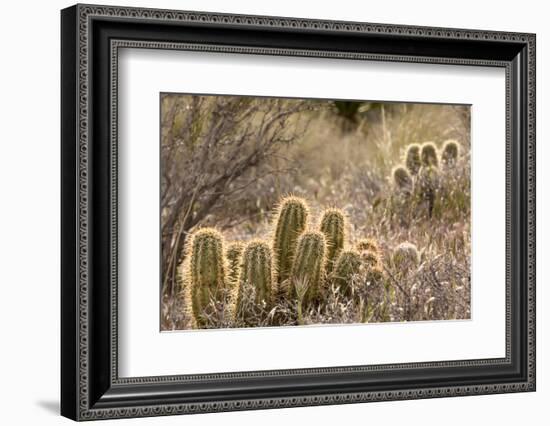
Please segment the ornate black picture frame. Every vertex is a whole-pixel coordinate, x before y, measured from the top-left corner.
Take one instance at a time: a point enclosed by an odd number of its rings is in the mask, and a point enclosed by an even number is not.
[[[535,391],[535,34],[343,22],[85,5],[77,5],[61,11],[62,88],[61,151],[62,228],[61,341],[61,414],[75,420],[84,420],[240,410],[529,391]],[[120,47],[171,49],[367,60],[502,67],[506,73],[506,230],[506,354],[505,358],[422,363],[352,366],[178,376],[119,378],[117,362],[117,126],[117,52]]]

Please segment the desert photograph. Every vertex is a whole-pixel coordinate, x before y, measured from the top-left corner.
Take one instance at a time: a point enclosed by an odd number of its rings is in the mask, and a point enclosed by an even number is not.
[[[471,295],[470,106],[362,100],[310,99],[166,93],[160,94],[160,224],[161,236],[160,331],[396,322],[459,320],[471,319]]]

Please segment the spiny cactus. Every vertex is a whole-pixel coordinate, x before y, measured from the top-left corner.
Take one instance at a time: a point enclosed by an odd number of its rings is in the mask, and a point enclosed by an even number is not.
[[[246,319],[247,314],[257,314],[255,310],[264,312],[271,307],[272,301],[272,255],[270,246],[267,242],[259,240],[253,240],[247,244],[244,250],[242,261],[242,268],[240,276],[235,311],[237,316]]]
[[[326,241],[323,233],[315,231],[307,231],[300,236],[291,272],[293,295],[296,296],[296,285],[304,289],[302,303],[305,306],[309,306],[313,303],[319,300],[322,289],[325,271],[326,251]]]
[[[392,256],[392,261],[395,267],[402,271],[407,271],[418,266],[420,262],[420,255],[417,248],[414,244],[407,242],[403,242],[394,248]]]
[[[295,255],[296,247],[298,238],[305,229],[309,212],[305,200],[293,196],[283,199],[278,209],[273,239],[273,250],[274,262],[275,282],[279,284],[288,278],[292,267],[292,262]]]
[[[375,253],[379,253],[380,249],[378,244],[376,240],[372,238],[361,238],[356,244],[356,250],[360,253],[364,251],[370,251]]]
[[[430,142],[425,142],[427,143],[422,144],[421,151],[421,155],[422,165],[426,167],[438,167],[438,162],[437,149],[434,143]]]
[[[436,194],[439,184],[439,174],[438,169],[432,166],[426,166],[421,168],[419,175],[418,184],[419,193],[422,199],[424,199],[428,204],[428,216],[431,217],[433,212]]]
[[[406,166],[411,175],[415,176],[418,172],[422,164],[420,156],[420,152],[421,148],[419,144],[415,143],[408,145],[406,155]]]
[[[362,264],[361,256],[357,251],[351,250],[346,250],[341,252],[336,262],[332,276],[334,284],[339,287],[341,293],[347,296],[351,295],[351,281],[354,275],[359,274]]]
[[[204,314],[211,301],[222,302],[226,296],[225,291],[226,281],[225,283],[226,266],[224,255],[224,242],[223,237],[215,228],[202,228],[192,234],[187,257],[189,261],[187,265],[186,278],[189,288],[189,295],[191,299],[192,312],[197,325],[201,327],[206,325]]]
[[[393,171],[393,177],[394,183],[400,192],[408,194],[412,193],[413,187],[413,181],[411,176],[409,172],[406,168],[402,166],[397,166]]]
[[[188,279],[188,265],[189,261],[187,258],[179,263],[176,269],[176,280],[177,300],[182,302],[182,314],[185,325],[186,323],[186,328],[193,329],[197,328],[197,324],[193,313],[191,291]]]
[[[458,158],[459,148],[458,143],[454,140],[448,140],[444,143],[441,155],[441,162],[444,166],[449,167],[453,167],[456,163]]]
[[[331,208],[324,211],[320,224],[320,230],[325,236],[327,247],[326,262],[326,270],[327,274],[330,273],[339,254],[344,247],[345,231],[345,217],[343,212],[339,209]]]
[[[268,243],[260,240],[254,240],[248,243],[244,251],[243,258],[242,269],[239,281],[239,286],[248,285],[252,285],[255,289],[255,300],[257,304],[264,300],[268,305],[271,301],[272,287],[272,253]]]
[[[240,275],[242,259],[242,255],[244,250],[245,245],[240,242],[233,242],[228,245],[226,252],[227,264],[227,278],[228,284],[232,287],[236,286]]]

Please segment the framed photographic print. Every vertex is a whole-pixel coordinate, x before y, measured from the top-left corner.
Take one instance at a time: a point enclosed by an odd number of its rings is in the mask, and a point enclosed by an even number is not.
[[[84,5],[77,5],[61,11],[62,87],[62,370],[61,413],[74,420],[132,417],[530,391],[535,391],[535,35],[531,34]]]

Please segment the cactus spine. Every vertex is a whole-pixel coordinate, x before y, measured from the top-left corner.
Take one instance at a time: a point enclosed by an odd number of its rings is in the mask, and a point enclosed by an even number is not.
[[[421,153],[422,165],[426,167],[433,167],[438,168],[438,162],[437,149],[434,143],[430,142],[427,142],[422,145],[421,149]]]
[[[394,183],[400,192],[408,194],[412,193],[413,185],[413,181],[411,175],[407,169],[403,166],[399,166],[394,169],[393,174]]]
[[[303,232],[298,241],[298,245],[291,272],[293,283],[294,295],[301,293],[296,291],[297,287],[303,288],[302,305],[309,306],[318,301],[321,294],[325,270],[326,242],[324,234],[320,232],[313,231]]]
[[[444,166],[448,167],[452,167],[456,164],[458,157],[459,150],[459,146],[457,142],[453,140],[449,140],[444,143],[443,148],[441,154],[441,162]]]
[[[330,273],[338,257],[344,246],[345,232],[345,217],[343,212],[339,209],[332,208],[324,211],[320,224],[320,230],[325,236],[327,246],[326,261],[326,270],[327,274]]]
[[[207,324],[204,316],[207,308],[212,300],[216,302],[223,302],[225,297],[225,274],[226,268],[224,256],[224,241],[222,236],[215,228],[201,228],[192,235],[190,247],[189,260],[187,272],[187,280],[189,287],[189,295],[191,299],[192,312],[196,323],[199,327],[203,327]]]
[[[420,156],[420,151],[421,149],[419,144],[411,144],[407,147],[406,158],[406,166],[411,175],[415,176],[418,172],[422,164]]]
[[[361,270],[362,262],[361,256],[357,251],[351,250],[345,250],[347,251],[342,251],[338,258],[333,271],[333,283],[339,287],[341,293],[347,296],[351,295],[351,283],[353,276],[358,274]]]
[[[247,290],[253,289],[254,298],[253,302],[257,305],[265,303],[268,308],[271,304],[272,296],[272,256],[271,249],[266,241],[256,240],[248,243],[244,251],[243,257],[242,268],[239,280],[239,287],[237,301],[237,312],[243,308],[244,297]]]
[[[282,200],[278,210],[274,235],[273,247],[275,282],[279,284],[288,279],[292,266],[292,262],[294,258],[297,244],[298,238],[305,228],[307,223],[308,213],[308,208],[305,200],[297,197],[290,196]]]

